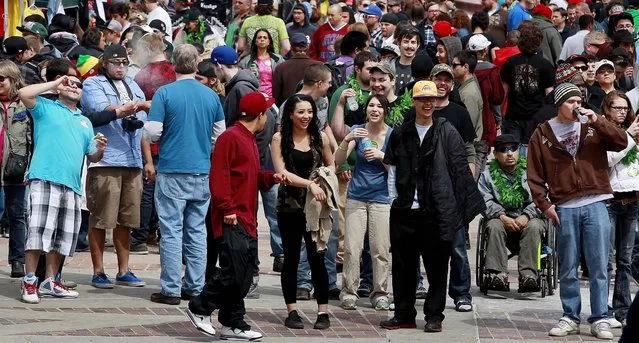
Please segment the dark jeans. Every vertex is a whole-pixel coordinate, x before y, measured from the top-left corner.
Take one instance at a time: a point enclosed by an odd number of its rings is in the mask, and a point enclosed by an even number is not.
[[[639,293],[637,293],[633,301],[627,314],[627,321],[626,325],[623,330],[623,333],[618,343],[633,343],[639,341]]]
[[[203,291],[189,302],[189,308],[193,313],[201,315],[210,315],[214,310],[219,309],[218,321],[224,326],[244,330],[250,330],[250,326],[244,320],[245,310],[244,299],[251,285],[258,244],[257,238],[250,236],[239,223],[235,225],[223,224],[223,236],[217,238],[216,243],[219,260],[220,268],[211,279],[208,279]]]
[[[360,286],[365,285],[372,287],[373,279],[373,272],[372,259],[370,253],[370,245],[368,236],[368,232],[364,239],[364,247],[362,251],[361,257],[360,278]]]
[[[311,277],[316,299],[318,304],[328,304],[328,275],[324,260],[324,253],[318,253],[316,243],[312,241],[311,234],[306,231],[306,221],[305,212],[299,212],[278,212],[277,215],[278,226],[280,230],[284,255],[284,262],[281,277],[281,284],[286,304],[296,303],[297,277],[302,238],[304,239],[308,258],[311,270]]]
[[[5,203],[5,210],[7,214],[10,235],[9,242],[9,254],[8,259],[10,263],[17,262],[24,264],[25,260],[26,228],[25,206],[26,200],[25,198],[26,186],[22,185],[4,185]]]
[[[140,227],[136,228],[131,231],[131,246],[147,243],[151,219],[154,209],[154,195],[155,183],[148,183],[144,182],[140,208]]]
[[[466,226],[458,230],[454,238],[450,259],[450,274],[449,295],[456,303],[461,300],[473,301],[470,293],[471,281],[470,267],[466,247],[466,231],[468,228],[468,223]]]
[[[210,206],[209,210],[206,215],[205,219],[205,223],[207,230],[207,262],[205,276],[206,281],[211,280],[216,272],[216,266],[218,259],[218,253],[217,248],[216,241],[214,237],[210,214]]]
[[[411,210],[407,211],[391,209],[390,220],[390,237],[392,249],[392,277],[395,307],[395,317],[402,322],[414,322],[417,313],[415,309],[415,297],[417,281],[417,275],[415,271],[418,265],[419,256],[422,256],[427,276],[429,287],[423,310],[426,320],[433,319],[444,320],[443,312],[446,304],[446,287],[448,271],[448,265],[451,249],[451,243],[440,241],[438,232],[427,216],[420,212]]]
[[[608,266],[608,270],[611,274],[613,261],[616,261],[615,276],[614,274],[615,282],[612,301],[614,316],[619,320],[623,320],[632,302],[630,291],[631,273],[632,254],[635,241],[635,231],[637,223],[638,205],[636,201],[624,205],[619,201],[612,200],[608,204],[608,209],[611,225],[610,248]],[[612,276],[609,274],[609,284]]]
[[[81,214],[82,218],[80,230],[78,234],[78,240],[76,246],[76,250],[79,249],[84,249],[89,247],[88,237],[87,239],[89,220],[90,212],[82,209]]]

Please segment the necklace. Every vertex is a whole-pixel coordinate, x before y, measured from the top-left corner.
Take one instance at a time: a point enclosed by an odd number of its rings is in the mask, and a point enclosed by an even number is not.
[[[491,162],[489,168],[490,174],[500,199],[500,201],[505,208],[509,208],[518,209],[522,207],[526,198],[528,197],[528,193],[521,184],[521,179],[526,168],[526,158],[520,158],[517,163],[514,175],[515,182],[511,185],[507,178],[500,172],[501,168],[497,160],[495,159]]]
[[[366,100],[366,96],[365,98],[363,91],[355,77],[355,72],[353,72],[347,77],[349,86],[353,89],[356,95],[355,97],[357,102],[360,106],[364,106],[363,105]]]
[[[624,157],[620,162],[625,166],[629,166],[637,161],[638,154],[639,150],[635,145]]]
[[[390,113],[385,119],[386,124],[392,127],[397,127],[395,126],[401,125],[404,119],[404,114],[412,105],[412,96],[411,92],[404,92],[404,93],[396,104],[391,108]]]

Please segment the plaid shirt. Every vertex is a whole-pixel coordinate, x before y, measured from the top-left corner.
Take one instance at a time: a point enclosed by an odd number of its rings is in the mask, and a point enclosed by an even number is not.
[[[424,27],[424,31],[425,45],[427,45],[431,43],[436,43],[436,39],[434,34],[433,27],[432,25],[426,24]]]
[[[371,36],[370,41],[371,39],[371,46],[379,49],[382,48],[383,41],[383,37],[381,31],[381,27],[379,27],[373,31],[370,36]]]

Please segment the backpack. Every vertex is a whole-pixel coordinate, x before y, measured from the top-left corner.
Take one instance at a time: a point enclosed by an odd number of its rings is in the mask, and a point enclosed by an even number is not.
[[[325,64],[329,69],[331,73],[331,79],[332,83],[330,88],[328,89],[327,94],[328,99],[331,99],[335,91],[341,86],[348,82],[348,75],[346,71],[349,67],[353,66],[354,62],[353,60],[343,63],[339,62],[335,59],[327,62]]]

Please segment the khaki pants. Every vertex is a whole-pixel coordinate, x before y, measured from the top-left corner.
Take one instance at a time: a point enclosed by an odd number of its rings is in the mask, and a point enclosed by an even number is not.
[[[508,271],[508,249],[514,249],[519,246],[518,263],[518,269],[520,277],[529,276],[537,278],[537,269],[538,249],[545,226],[544,221],[534,218],[529,221],[527,227],[523,229],[520,233],[511,233],[506,231],[502,222],[498,219],[492,219],[488,221],[486,229],[488,230],[488,238],[486,250],[486,269],[492,271],[506,274]]]
[[[387,283],[389,275],[390,241],[389,221],[390,213],[390,205],[371,202],[365,202],[346,199],[346,226],[344,244],[344,264],[341,297],[356,297],[360,278],[360,257],[363,249],[364,239],[368,227],[369,240],[373,267],[373,290],[370,296],[373,304],[377,297],[388,295],[387,288]]]
[[[349,183],[339,179],[339,193],[338,204],[339,208],[338,215],[338,235],[339,239],[338,244],[337,256],[336,261],[343,264],[344,254],[344,242],[345,220],[345,208],[346,196],[348,188]]]

